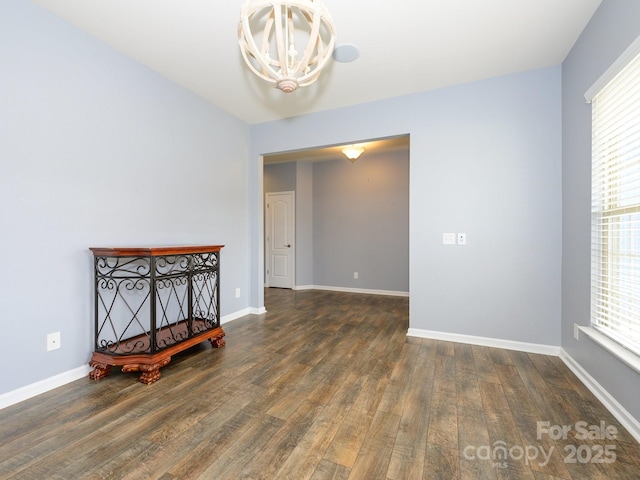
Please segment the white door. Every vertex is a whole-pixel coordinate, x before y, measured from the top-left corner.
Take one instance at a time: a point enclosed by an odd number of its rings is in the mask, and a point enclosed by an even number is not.
[[[266,267],[267,287],[294,288],[294,260],[295,256],[294,237],[295,228],[294,201],[294,192],[266,193],[266,220],[265,224]]]

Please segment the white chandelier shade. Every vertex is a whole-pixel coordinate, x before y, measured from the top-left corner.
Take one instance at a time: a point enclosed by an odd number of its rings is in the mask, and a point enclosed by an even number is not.
[[[329,13],[320,0],[244,0],[238,30],[238,39],[243,58],[251,70],[261,78],[287,93],[315,82],[331,57],[335,42],[335,27]]]

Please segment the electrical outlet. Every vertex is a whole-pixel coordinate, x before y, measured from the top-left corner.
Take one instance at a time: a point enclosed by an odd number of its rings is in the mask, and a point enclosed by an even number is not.
[[[50,351],[55,350],[61,348],[61,339],[60,332],[57,332],[53,333],[47,334],[47,351]]]
[[[354,272],[353,274],[353,278],[356,279],[360,278],[359,277],[359,276],[358,272]]]
[[[574,338],[575,340],[579,340],[579,325],[575,323],[574,324]]]
[[[240,288],[236,288],[235,292],[235,296],[236,298],[240,298],[241,294],[241,292]]]

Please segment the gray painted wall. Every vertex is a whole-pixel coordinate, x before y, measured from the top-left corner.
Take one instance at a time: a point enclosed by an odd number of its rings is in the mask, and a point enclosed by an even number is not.
[[[314,248],[314,236],[313,225],[314,221],[313,210],[313,164],[306,162],[296,162],[296,220],[296,286],[314,285],[314,260],[313,256]]]
[[[314,192],[314,285],[409,292],[409,151],[399,151],[385,154],[364,154],[353,164],[345,159],[315,163],[313,172]],[[354,272],[358,272],[358,279],[354,279]]]
[[[591,106],[585,103],[584,93],[617,58],[640,34],[640,2],[623,0],[604,0],[563,64],[562,70],[563,126],[563,244],[562,287],[562,347],[636,418],[640,420],[640,382],[637,374],[583,335],[579,341],[573,339],[573,324],[590,325],[590,199],[591,177]]]
[[[21,0],[0,1],[0,65],[0,211],[2,266],[0,270],[0,318],[3,342],[0,351],[0,394],[87,364],[93,348],[92,258],[88,246],[109,246],[193,244],[224,244],[221,263],[221,302],[223,315],[248,308],[248,158],[249,128],[241,122],[31,3]],[[61,349],[46,353],[46,333],[61,331]],[[235,288],[242,288],[242,298],[235,299]]]
[[[251,228],[252,306],[263,306],[262,275],[262,170],[261,155],[405,134],[411,134],[410,192],[410,326],[414,328],[560,346],[561,185],[561,68],[557,66],[454,87],[251,126],[250,194]],[[468,246],[442,246],[442,232],[467,232]]]
[[[296,173],[296,162],[288,162],[277,164],[265,165],[264,172],[264,193],[291,191],[295,191],[296,189],[297,178]]]

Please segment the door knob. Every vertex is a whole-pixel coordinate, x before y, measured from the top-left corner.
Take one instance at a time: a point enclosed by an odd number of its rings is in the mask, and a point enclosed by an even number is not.
[[[285,244],[285,247],[290,248],[291,246],[291,244],[287,244],[286,246]]]

